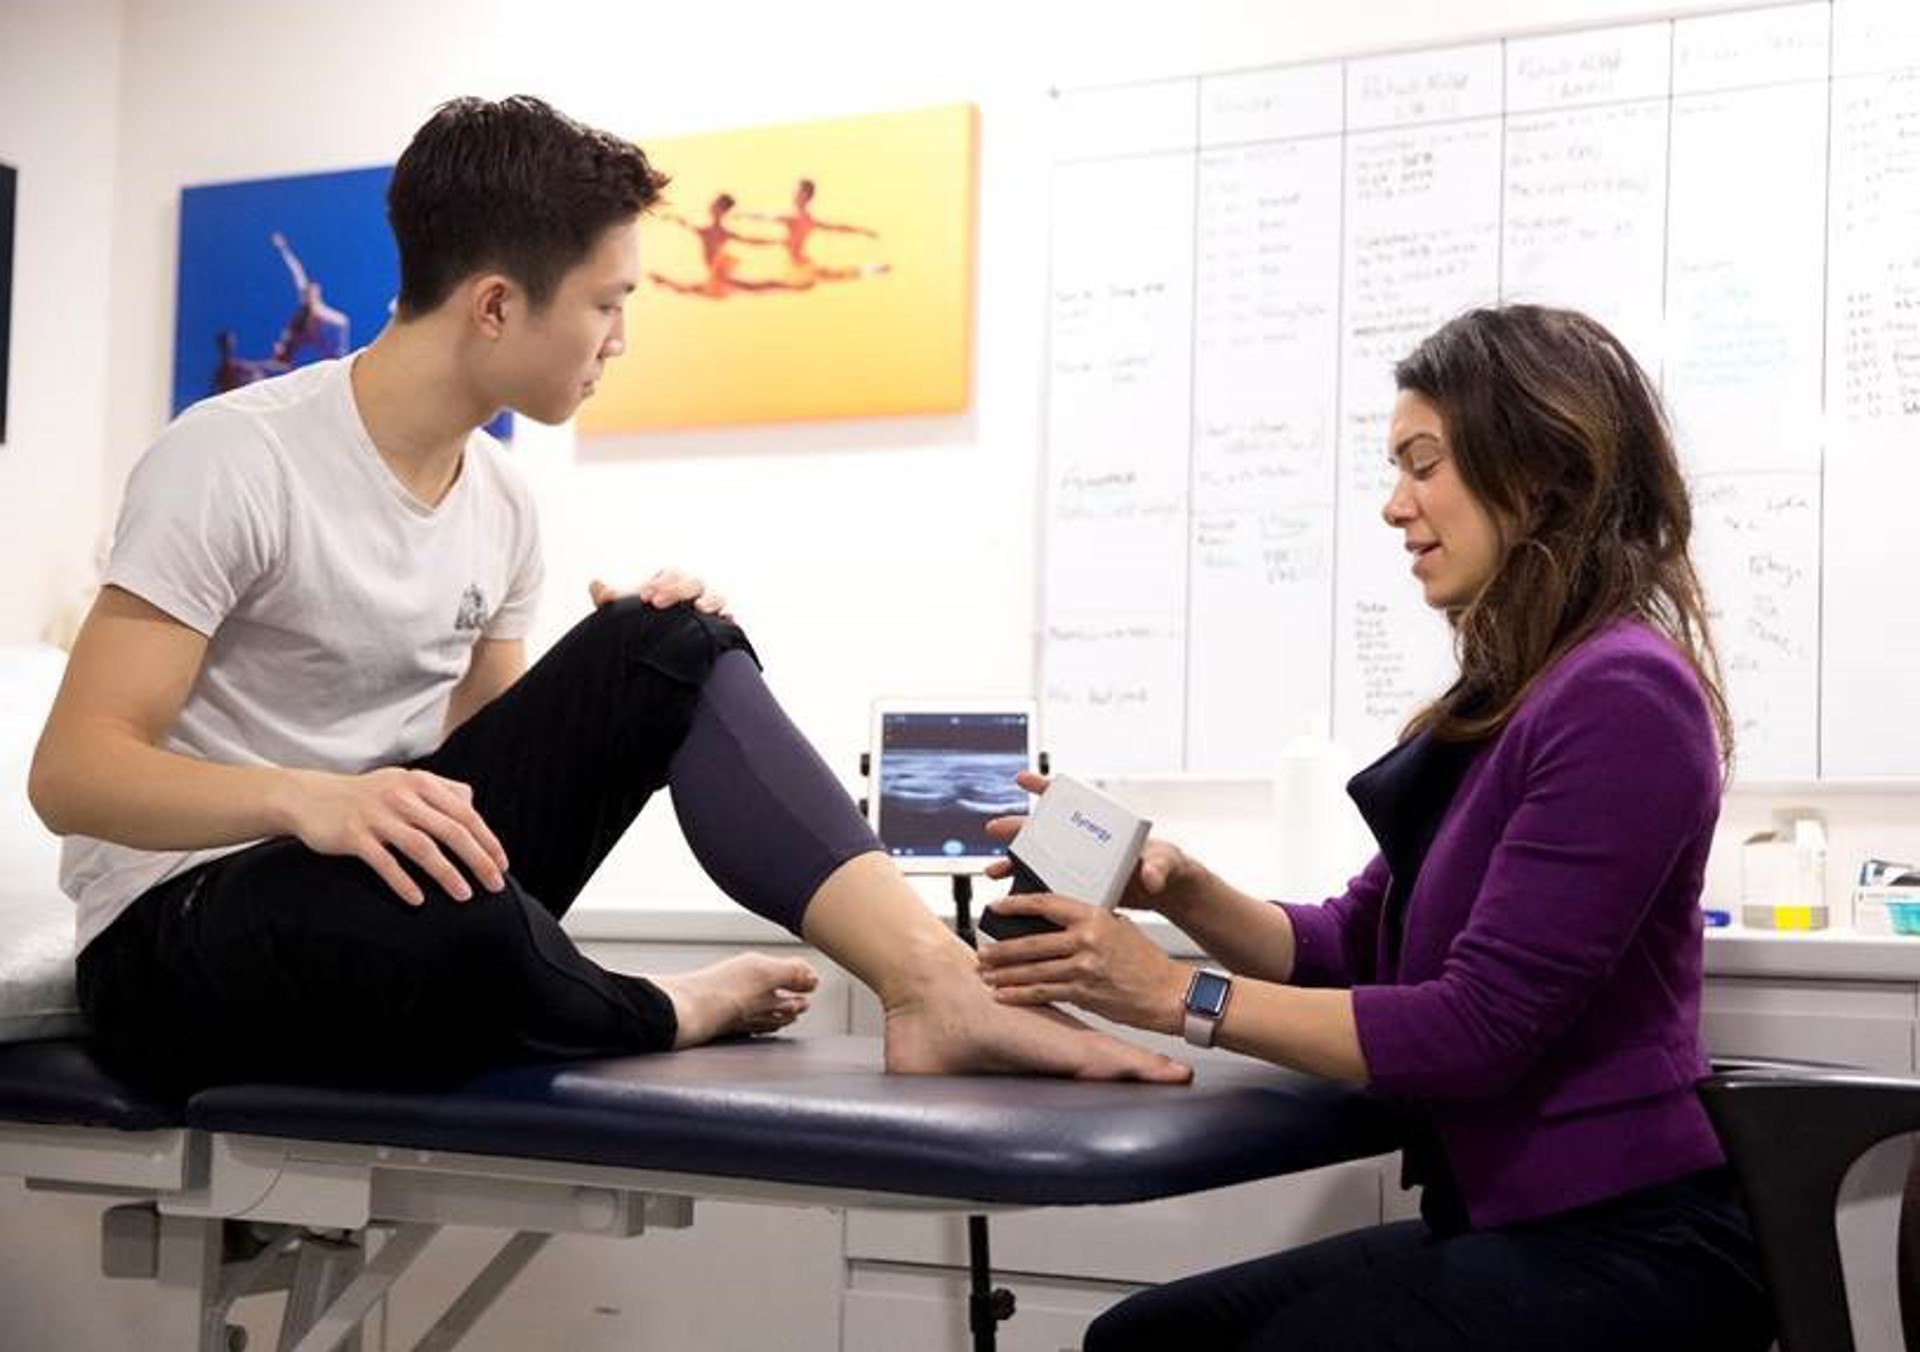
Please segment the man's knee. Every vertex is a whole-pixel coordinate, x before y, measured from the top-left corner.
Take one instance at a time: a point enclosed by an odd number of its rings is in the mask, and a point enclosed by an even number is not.
[[[701,612],[686,601],[663,609],[631,596],[602,606],[593,620],[618,635],[620,649],[625,658],[679,683],[696,687],[703,684],[722,654],[740,649],[752,656],[752,648],[743,630],[731,620]]]

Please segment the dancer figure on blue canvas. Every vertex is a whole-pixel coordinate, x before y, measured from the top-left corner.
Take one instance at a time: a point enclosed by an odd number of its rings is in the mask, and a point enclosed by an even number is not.
[[[284,234],[277,231],[270,237],[288,269],[298,298],[298,305],[272,348],[272,359],[282,363],[282,370],[296,365],[301,354],[310,350],[320,359],[344,356],[350,349],[350,316],[324,301],[321,283],[309,277],[300,259],[293,251]]]
[[[287,364],[272,357],[261,359],[246,358],[239,355],[237,334],[231,328],[220,330],[216,337],[219,359],[211,383],[211,393],[218,394],[233,390],[262,379],[284,373],[289,369]]]

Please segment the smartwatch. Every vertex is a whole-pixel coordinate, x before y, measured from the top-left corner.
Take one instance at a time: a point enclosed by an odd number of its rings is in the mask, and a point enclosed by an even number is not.
[[[1218,1024],[1227,1006],[1232,991],[1232,977],[1218,970],[1202,968],[1194,971],[1187,990],[1184,1003],[1184,1038],[1191,1045],[1206,1047],[1214,1045]]]

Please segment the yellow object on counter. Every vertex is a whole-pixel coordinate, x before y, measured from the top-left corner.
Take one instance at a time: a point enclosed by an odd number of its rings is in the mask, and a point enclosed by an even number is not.
[[[1829,908],[1825,906],[1748,904],[1742,908],[1743,923],[1748,927],[1786,931],[1805,931],[1828,928],[1829,922]]]

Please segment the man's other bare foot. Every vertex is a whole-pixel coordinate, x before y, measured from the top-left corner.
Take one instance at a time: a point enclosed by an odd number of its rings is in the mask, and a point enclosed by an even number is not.
[[[649,978],[669,996],[679,1021],[674,1050],[686,1049],[729,1035],[773,1032],[788,1026],[808,1008],[808,993],[818,986],[818,975],[808,963],[796,958],[777,958],[757,953],[746,953],[694,970]]]

